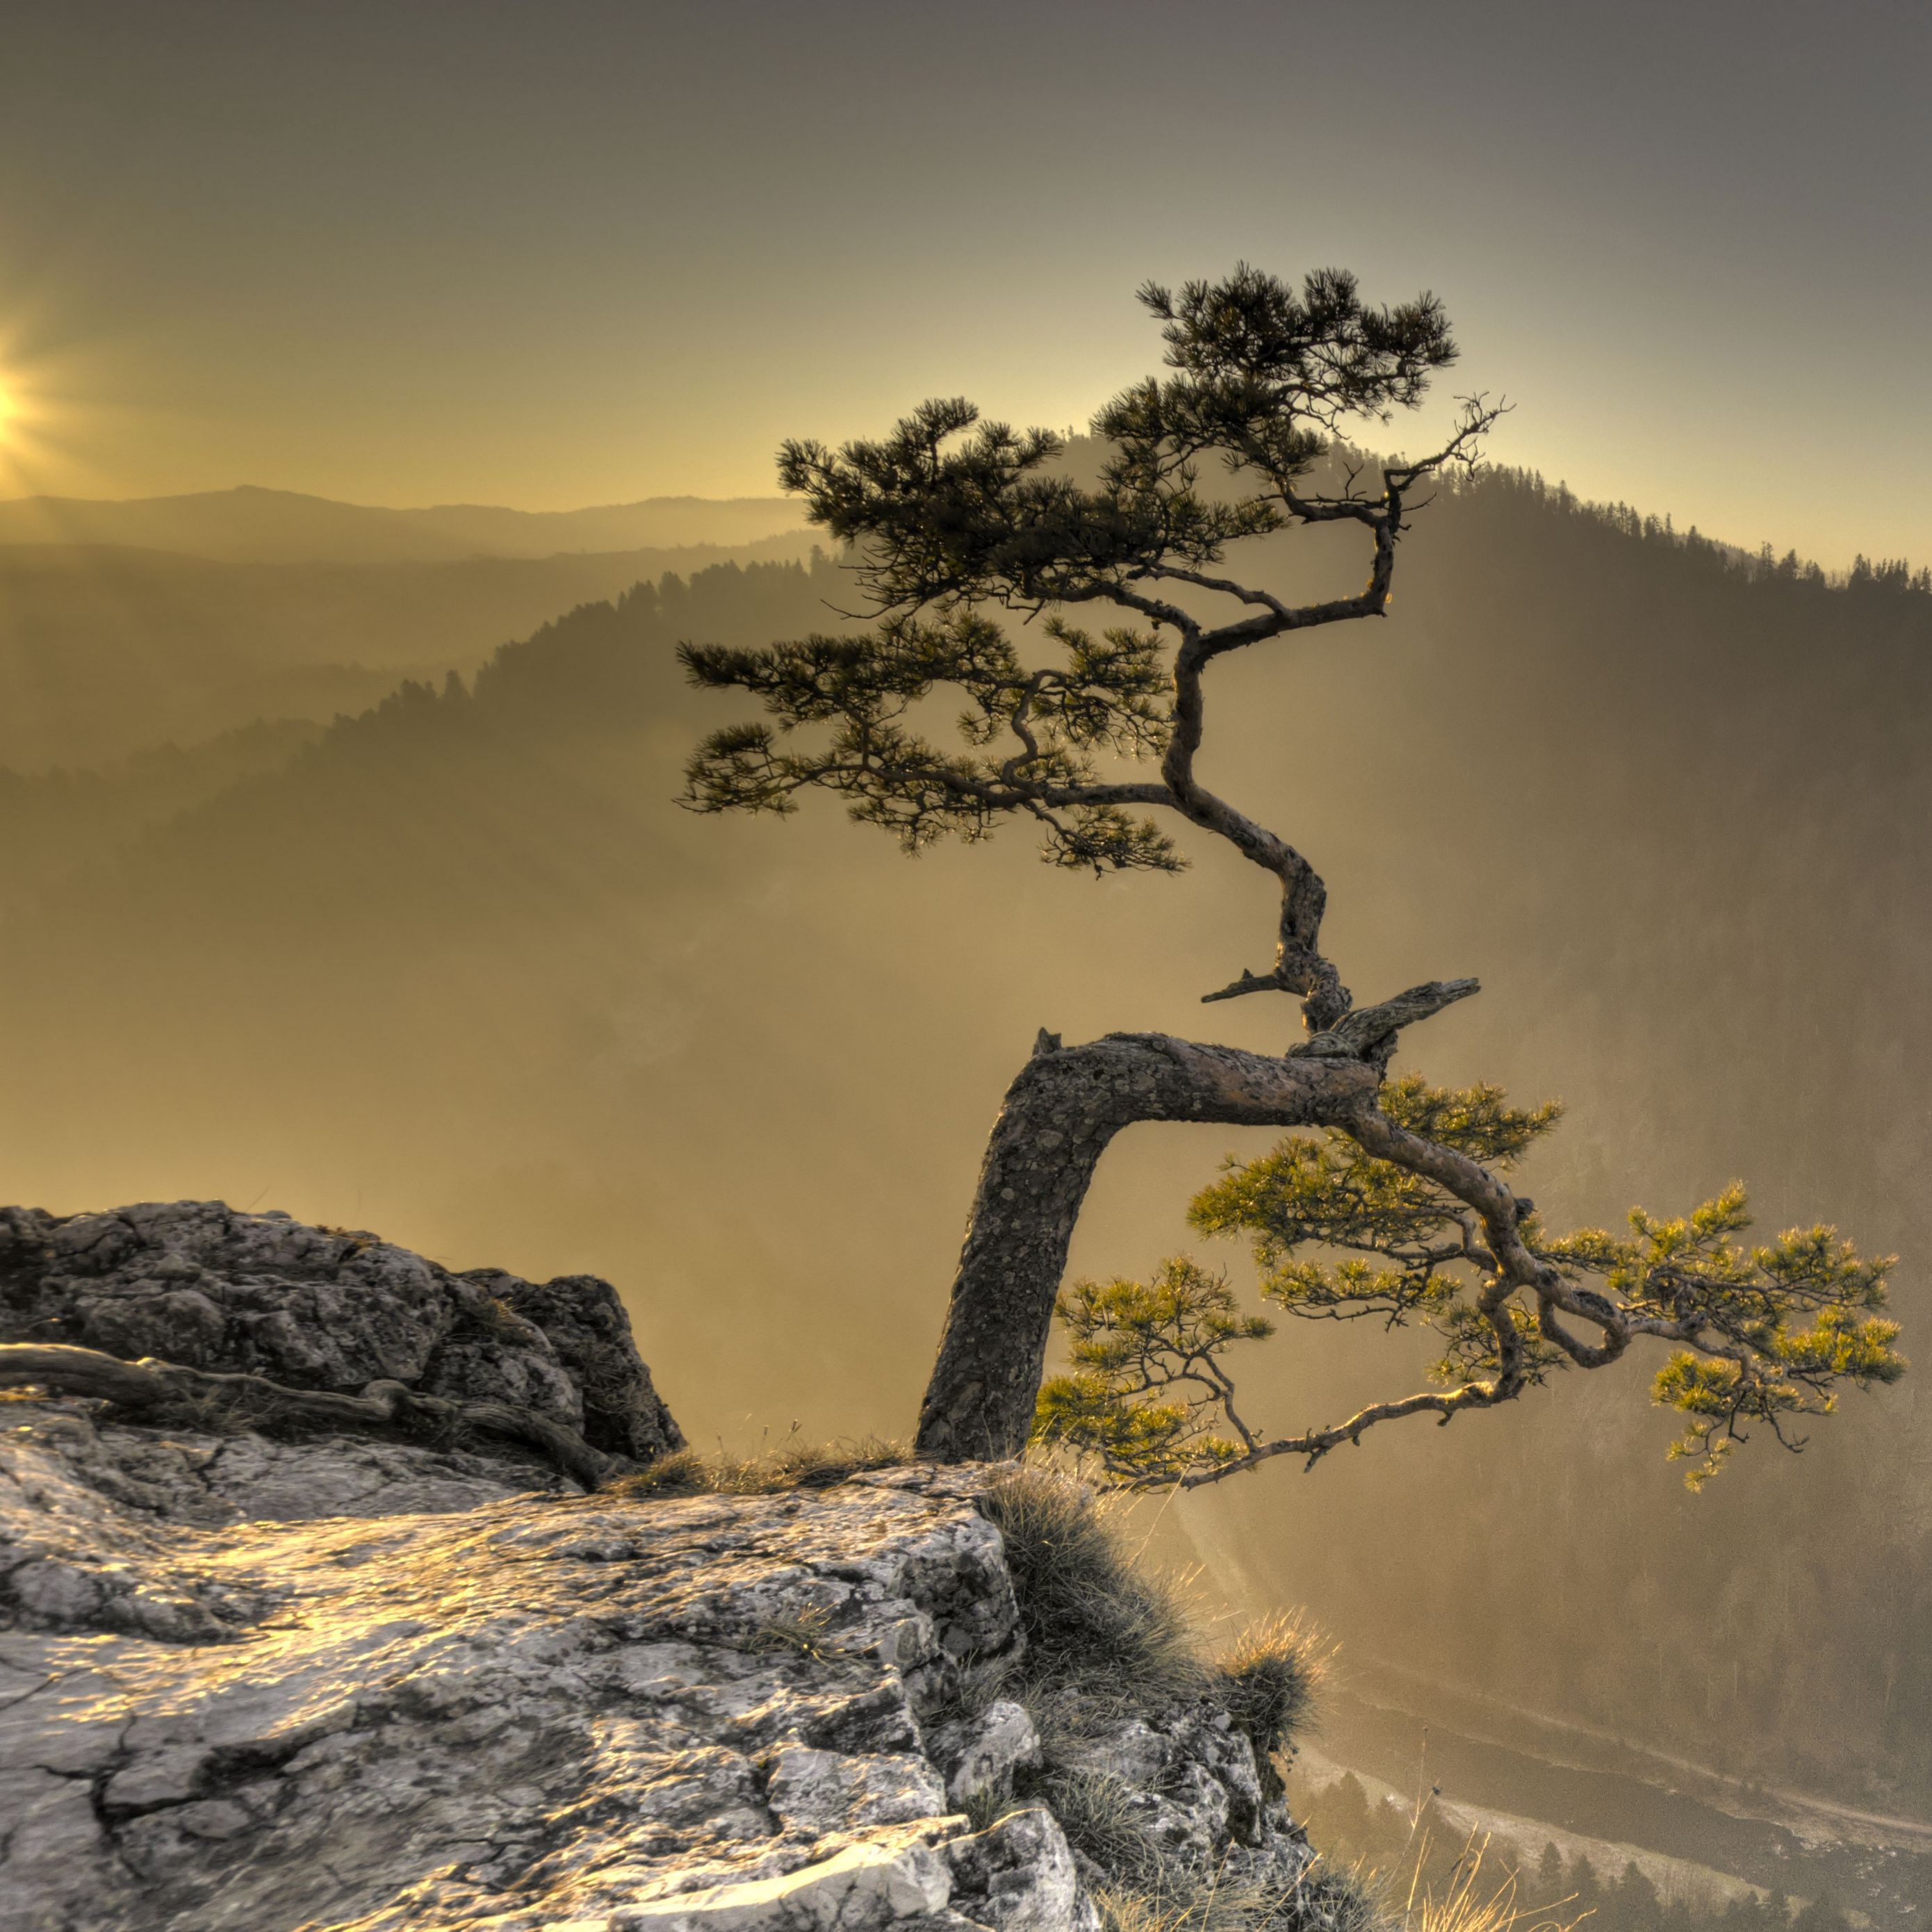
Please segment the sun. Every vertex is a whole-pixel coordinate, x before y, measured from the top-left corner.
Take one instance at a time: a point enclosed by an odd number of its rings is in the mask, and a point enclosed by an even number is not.
[[[33,414],[27,386],[17,374],[0,365],[0,449],[16,448],[28,438]]]
[[[17,359],[10,363],[0,361],[0,495],[34,486],[45,451],[49,413],[38,382],[23,376]]]
[[[101,431],[103,410],[89,399],[99,392],[102,374],[99,350],[78,341],[56,339],[46,326],[34,326],[28,319],[0,314],[0,498],[47,493],[57,485],[70,488],[92,482],[92,468],[78,446]]]

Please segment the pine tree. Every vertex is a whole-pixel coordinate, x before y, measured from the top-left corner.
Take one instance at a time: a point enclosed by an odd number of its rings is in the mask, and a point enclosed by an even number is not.
[[[1610,1913],[1620,1932],[1662,1932],[1663,1904],[1654,1884],[1633,1860],[1628,1862],[1616,1883],[1610,1900]]]
[[[1587,1855],[1580,1852],[1569,1864],[1566,1874],[1566,1889],[1572,1901],[1566,1908],[1566,1912],[1579,1921],[1600,1914],[1605,1906],[1605,1894],[1599,1876]]]
[[[1323,1792],[1310,1822],[1310,1828],[1330,1858],[1346,1863],[1367,1852],[1373,1831],[1370,1804],[1358,1779],[1352,1771]]]
[[[1360,1007],[1322,946],[1327,888],[1308,856],[1210,789],[1199,774],[1210,670],[1224,658],[1388,611],[1399,541],[1431,482],[1473,460],[1498,408],[1475,398],[1432,454],[1317,473],[1344,430],[1414,406],[1457,353],[1438,300],[1372,308],[1341,271],[1311,274],[1299,287],[1244,266],[1221,281],[1140,292],[1162,329],[1166,367],[1103,406],[1093,425],[1109,453],[1092,488],[1055,468],[1062,439],[987,422],[964,400],[927,402],[881,440],[784,446],[779,478],[850,555],[877,622],[864,636],[815,634],[752,651],[687,644],[681,657],[698,685],[748,694],[766,716],[712,732],[689,763],[685,802],[695,811],[785,813],[817,789],[915,853],[946,836],[978,842],[1016,819],[1032,827],[1048,862],[1076,871],[1172,872],[1186,862],[1176,830],[1224,842],[1268,879],[1279,899],[1272,962],[1204,997],[1289,996],[1299,1003],[1304,1036],[1278,1056],[1144,1033],[1068,1046],[1046,1033],[1010,1088],[988,1147],[917,1436],[922,1456],[954,1460],[1016,1455],[1036,1430],[1131,1483],[1208,1482],[1282,1454],[1314,1460],[1383,1421],[1496,1407],[1568,1369],[1608,1366],[1640,1341],[1672,1349],[1652,1390],[1688,1419],[1678,1448],[1701,1480],[1754,1423],[1796,1447],[1796,1422],[1830,1409],[1838,1384],[1888,1382],[1902,1370],[1882,1305],[1887,1263],[1863,1260],[1823,1226],[1748,1246],[1745,1196],[1735,1186],[1680,1220],[1634,1213],[1630,1234],[1549,1232],[1503,1177],[1558,1116],[1554,1105],[1518,1110],[1493,1086],[1448,1090],[1387,1075],[1401,1032],[1479,990],[1474,979],[1433,981]],[[1271,1435],[1237,1400],[1228,1352],[1272,1332],[1215,1272],[1178,1256],[1153,1280],[1061,1285],[1070,1236],[1100,1156],[1122,1127],[1147,1120],[1275,1126],[1300,1136],[1227,1175],[1195,1202],[1197,1228],[1248,1238],[1263,1269],[1263,1295],[1288,1316],[1429,1324],[1443,1344],[1434,1384],[1296,1435]],[[1334,525],[1360,537],[1367,581],[1354,595],[1294,605],[1225,572],[1229,549],[1278,532]],[[1073,1371],[1041,1388],[1055,1311],[1069,1335]],[[958,736],[950,748],[928,735],[928,700],[943,695]],[[1475,890],[1492,890],[1496,855],[1472,854]],[[1202,488],[1204,461],[1223,467],[1232,490]],[[1040,620],[1023,654],[1006,620]],[[1075,622],[1090,606],[1118,622]]]
[[[1536,1868],[1534,1895],[1529,1903],[1532,1910],[1540,1914],[1546,1913],[1564,1896],[1564,1876],[1562,1856],[1554,1840],[1546,1840]]]

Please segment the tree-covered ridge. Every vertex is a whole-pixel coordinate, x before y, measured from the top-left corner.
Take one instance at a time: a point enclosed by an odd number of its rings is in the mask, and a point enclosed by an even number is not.
[[[1598,1865],[1582,1847],[1566,1856],[1550,1840],[1534,1858],[1524,1855],[1534,1847],[1469,1838],[1448,1824],[1432,1795],[1418,1808],[1372,1797],[1352,1772],[1318,1788],[1298,1778],[1292,1787],[1296,1811],[1323,1857],[1337,1865],[1372,1874],[1395,1898],[1447,1900],[1474,1864],[1480,1868],[1472,1894],[1478,1900],[1501,1894],[1516,1924],[1527,1928],[1588,1928],[1589,1932],[1850,1932],[1851,1921],[1828,1896],[1796,1900],[1783,1893],[1741,1887],[1727,1899],[1674,1888],[1667,1895],[1633,1858]]]
[[[1692,525],[1679,532],[1670,516],[1644,512],[1622,501],[1602,502],[1580,498],[1561,482],[1552,485],[1539,472],[1486,463],[1472,472],[1444,478],[1444,488],[1449,491],[1478,490],[1524,497],[1562,517],[1585,520],[1636,542],[1677,551],[1739,582],[1750,584],[1803,586],[1808,591],[1848,593],[1856,599],[1875,592],[1932,597],[1932,566],[1913,566],[1906,557],[1871,560],[1860,552],[1846,570],[1835,572],[1789,548],[1780,556],[1768,542],[1754,551],[1712,538]]]

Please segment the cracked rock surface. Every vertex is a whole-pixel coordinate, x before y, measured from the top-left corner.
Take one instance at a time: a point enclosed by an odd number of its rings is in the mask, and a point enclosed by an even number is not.
[[[11,1401],[0,1414],[0,1932],[395,1932],[428,1927],[506,1932],[1097,1932],[1082,1862],[1050,1810],[1024,1795],[1039,1744],[1025,1709],[1010,1701],[961,1714],[962,1670],[1013,1657],[1022,1640],[1000,1535],[975,1508],[982,1473],[914,1468],[858,1475],[832,1488],[770,1496],[591,1496],[501,1460],[340,1438],[284,1444],[105,1424],[88,1405]],[[1157,1809],[1179,1856],[1294,1879],[1307,1853],[1280,1806],[1262,1804],[1250,1748],[1210,1706],[1132,1724],[1104,1750],[1106,1771]]]
[[[494,1269],[458,1273],[365,1232],[308,1226],[281,1214],[245,1214],[218,1202],[174,1202],[59,1217],[34,1208],[0,1208],[0,1341],[74,1343],[133,1360],[151,1356],[196,1369],[250,1372],[295,1388],[358,1393],[372,1381],[391,1380],[432,1396],[512,1404],[567,1425],[604,1454],[642,1462],[682,1445],[682,1435],[656,1392],[614,1288],[596,1276],[570,1276],[537,1284]]]

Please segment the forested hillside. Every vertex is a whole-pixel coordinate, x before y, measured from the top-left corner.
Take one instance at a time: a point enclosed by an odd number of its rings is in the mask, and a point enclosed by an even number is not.
[[[0,925],[11,1097],[0,1141],[13,1193],[50,1206],[204,1193],[382,1231],[455,1263],[604,1272],[626,1287],[646,1352],[694,1438],[904,1429],[924,1373],[985,1130],[1035,1034],[1160,1028],[1262,1047],[1292,1036],[1287,1001],[1200,1008],[1198,995],[1264,962],[1274,914],[1262,885],[1216,857],[1184,877],[1095,883],[1034,865],[1022,836],[908,861],[824,802],[785,822],[695,819],[670,802],[695,734],[736,714],[680,684],[671,653],[683,637],[750,644],[838,626],[852,584],[826,561],[708,571],[572,611],[454,684],[420,684],[116,838],[40,792],[31,878]],[[1438,500],[1407,541],[1388,620],[1214,668],[1211,782],[1309,851],[1329,881],[1330,950],[1364,1000],[1429,977],[1480,974],[1484,994],[1406,1037],[1408,1058],[1438,1080],[1490,1078],[1571,1111],[1530,1189],[1555,1221],[1684,1208],[1742,1173],[1769,1226],[1828,1217],[1874,1249],[1897,1250],[1907,1351],[1929,1312],[1932,886],[1932,596],[1896,569],[1836,586],[1495,474]],[[1516,1410],[1374,1441],[1305,1479],[1282,1467],[1202,1499],[1190,1523],[1226,1581],[1269,1602],[1304,1599],[1367,1660],[1383,1650],[1454,1682],[1750,1772],[1775,1762],[1838,1792],[1932,1807],[1932,1460],[1916,1382],[1848,1412],[1798,1459],[1760,1443],[1701,1498],[1683,1493],[1636,1366],[1535,1393]],[[1184,1204],[1240,1135],[1146,1128],[1108,1154],[1076,1247],[1080,1268],[1139,1270],[1186,1243]],[[1410,1382],[1423,1350],[1376,1334],[1297,1329],[1257,1364],[1251,1406],[1290,1425]],[[1360,562],[1342,544],[1279,558],[1278,586],[1358,583]]]
[[[144,548],[0,543],[0,767],[26,772],[97,766],[169,742],[184,746],[268,719],[328,719],[377,703],[404,677],[472,670],[495,647],[579,602],[609,598],[642,579],[725,560],[803,555],[808,540],[779,536],[729,552],[712,546],[527,557],[480,555],[448,560],[231,561]]]

